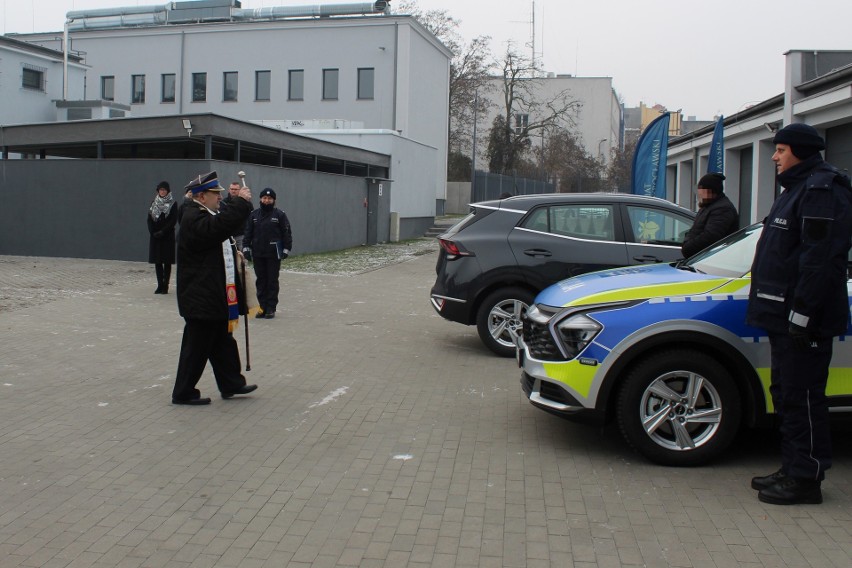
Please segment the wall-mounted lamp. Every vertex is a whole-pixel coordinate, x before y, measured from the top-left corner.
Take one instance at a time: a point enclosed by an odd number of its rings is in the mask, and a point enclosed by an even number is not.
[[[187,132],[188,136],[191,136],[192,131],[192,127],[191,123],[189,119],[183,119],[182,121],[183,127]]]
[[[773,133],[777,132],[779,129],[781,124],[780,120],[775,122],[768,122],[764,123],[765,128],[770,132]]]

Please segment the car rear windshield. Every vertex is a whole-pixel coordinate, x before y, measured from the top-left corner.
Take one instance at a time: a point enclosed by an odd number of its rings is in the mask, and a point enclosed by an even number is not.
[[[450,228],[445,234],[448,237],[455,234],[468,227],[480,220],[488,216],[496,210],[494,209],[471,206],[470,213]]]

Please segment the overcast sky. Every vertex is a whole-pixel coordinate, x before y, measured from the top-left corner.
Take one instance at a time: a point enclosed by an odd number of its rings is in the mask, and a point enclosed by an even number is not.
[[[584,76],[609,76],[626,106],[662,104],[671,110],[682,109],[683,115],[708,120],[719,114],[729,115],[783,92],[785,52],[792,49],[823,50],[852,49],[852,0],[624,0],[535,0],[535,46],[546,71]],[[417,0],[422,9],[444,9],[461,22],[461,34],[467,39],[480,35],[491,35],[495,57],[504,51],[508,40],[529,54],[532,36],[533,2],[529,0]],[[166,4],[155,0],[2,0],[0,33],[61,30],[67,11],[105,7]],[[325,2],[289,0],[242,0],[242,8],[345,2],[338,0]]]

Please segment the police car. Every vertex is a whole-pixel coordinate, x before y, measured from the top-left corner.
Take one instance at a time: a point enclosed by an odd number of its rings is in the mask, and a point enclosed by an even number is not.
[[[770,395],[770,348],[765,332],[744,324],[750,281],[749,271],[762,226],[758,224],[745,228],[684,262],[627,267],[596,272],[562,281],[542,291],[526,314],[517,351],[523,390],[534,406],[566,418],[597,422],[616,420],[628,443],[650,460],[667,465],[698,465],[716,457],[729,446],[741,426],[766,424],[774,411]],[[852,410],[852,349],[844,336],[836,339],[827,390],[831,411]]]

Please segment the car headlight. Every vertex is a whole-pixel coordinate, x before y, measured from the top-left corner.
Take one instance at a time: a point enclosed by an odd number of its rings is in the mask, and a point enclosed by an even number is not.
[[[580,313],[561,320],[554,326],[553,333],[557,338],[559,342],[560,349],[567,359],[572,359],[585,349],[591,341],[595,338],[602,328],[600,324],[584,314]]]

